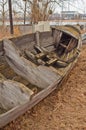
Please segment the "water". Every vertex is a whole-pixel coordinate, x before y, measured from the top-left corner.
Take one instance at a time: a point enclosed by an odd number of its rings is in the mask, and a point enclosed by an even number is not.
[[[20,21],[22,22],[16,22],[16,21],[12,23],[15,25],[22,25],[20,24],[24,25],[24,22]],[[5,25],[10,25],[10,23],[9,22],[5,22]],[[29,20],[27,23],[26,21],[26,24],[30,24]],[[0,25],[2,25],[2,22],[0,20]]]
[[[81,25],[85,25],[86,27],[86,22],[85,21],[81,22],[80,21],[76,22],[66,22],[59,20],[61,21],[50,21],[50,25],[68,25],[66,24],[73,25],[80,24]],[[23,21],[19,21],[18,23],[18,21],[14,21],[13,24],[16,25],[24,25],[24,22]],[[6,24],[4,25],[10,25],[9,21],[4,23]],[[26,24],[30,24],[30,22],[28,21],[26,21]],[[0,25],[2,25],[2,22],[0,20]]]
[[[77,25],[75,24],[85,25],[86,27],[86,22],[65,22],[59,21],[61,22],[55,22],[51,21],[50,24],[51,25],[68,25],[66,24],[71,25]]]

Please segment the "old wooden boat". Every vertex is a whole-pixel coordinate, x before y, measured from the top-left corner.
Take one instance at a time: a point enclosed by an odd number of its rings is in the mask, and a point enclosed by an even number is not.
[[[81,45],[81,36],[80,32],[76,27],[72,26],[63,26],[59,27],[53,26],[55,27],[52,27],[50,32],[37,32],[33,34],[29,34],[14,38],[6,39],[2,40],[0,43],[0,128],[2,127],[11,121],[15,119],[26,111],[31,108],[39,102],[44,98],[49,95],[52,91],[56,89],[63,80],[68,74],[74,65],[80,53]]]

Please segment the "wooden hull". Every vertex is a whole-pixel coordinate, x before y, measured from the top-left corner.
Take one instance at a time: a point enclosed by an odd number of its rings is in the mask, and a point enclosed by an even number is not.
[[[58,87],[60,86],[65,82],[70,72],[74,66],[77,61],[77,59],[71,66],[69,70],[68,70],[66,74],[61,80],[54,83],[45,89],[40,92],[31,99],[31,101],[26,102],[26,103],[16,107],[1,115],[0,116],[0,128],[1,128],[10,122],[14,120],[21,115],[25,113],[25,112],[33,107],[41,101],[46,97],[52,92],[56,89],[60,88]]]
[[[73,61],[71,57],[71,60],[67,58],[67,62],[60,61],[59,59],[56,59],[56,54],[54,60],[50,54],[52,49],[53,53],[54,52],[52,47],[51,46],[52,41],[53,43],[53,39],[51,37],[51,32],[41,33],[41,41],[43,41],[43,43],[41,42],[42,48],[43,46],[42,50],[39,48],[40,43],[38,34],[36,34],[36,40],[34,35],[34,34],[22,36],[22,37],[10,39],[16,44],[18,48],[17,48],[7,40],[3,40],[3,43],[1,40],[0,49],[0,60],[1,58],[0,65],[0,71],[1,75],[0,80],[0,89],[1,97],[0,102],[1,106],[0,107],[7,108],[6,112],[2,112],[0,115],[0,128],[4,126],[15,119],[26,111],[30,109],[35,105],[38,103],[61,85],[66,79],[76,62],[79,55],[79,51],[78,54],[76,51],[77,57],[73,57]],[[44,64],[42,65],[37,65],[39,62],[36,61],[37,64],[34,63],[34,58],[32,57],[33,61],[28,60],[21,57],[21,52],[24,52],[28,46],[29,50],[33,50],[33,46],[35,45],[35,39],[38,45],[37,49],[36,47],[37,51],[42,51],[43,52],[36,54],[36,59],[40,57],[45,61],[41,62]],[[76,42],[78,40],[76,48],[75,47],[73,44],[75,50],[82,48],[81,47],[81,39],[79,38],[77,39],[75,35]],[[37,85],[33,88],[37,87],[37,91],[35,92],[32,87],[35,86],[33,85]],[[47,63],[45,59],[44,60],[45,54],[48,59]],[[69,52],[71,52],[71,45],[70,48],[67,47],[67,51],[69,49]],[[55,33],[54,40],[56,40],[56,34]],[[61,48],[62,53],[62,59],[63,57],[63,51]],[[16,81],[15,79],[16,75],[18,79]],[[69,35],[68,33],[68,38],[72,38]],[[22,76],[26,80],[21,79]],[[63,64],[64,63],[68,64],[67,66]],[[32,55],[28,55],[33,56],[32,53],[28,53]],[[5,103],[2,101],[6,99]],[[46,41],[43,39],[45,36]],[[65,45],[61,45],[65,48]],[[48,51],[47,53],[46,51],[46,47]],[[59,67],[55,66],[57,65],[61,66]],[[9,105],[6,104],[7,101]],[[61,54],[61,53],[58,53],[58,55]],[[23,67],[22,69],[22,65],[23,63]],[[7,96],[7,100],[6,98],[5,96]],[[58,47],[57,50],[59,51]],[[26,43],[29,42],[29,44]],[[11,72],[11,73],[8,72],[12,71]],[[20,95],[19,96],[19,97],[16,96]],[[47,43],[47,48],[46,46]]]

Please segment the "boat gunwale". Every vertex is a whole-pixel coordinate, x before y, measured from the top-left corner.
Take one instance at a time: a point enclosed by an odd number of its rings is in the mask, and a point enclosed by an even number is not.
[[[4,113],[0,115],[0,128],[1,128],[9,123],[14,120],[21,115],[25,113],[25,112],[33,107],[41,101],[46,97],[51,94],[51,91],[52,93],[55,89],[60,88],[58,87],[62,85],[60,84],[64,84],[63,83],[67,77],[70,73],[70,72],[73,68],[74,67],[76,62],[77,62],[77,58],[73,63],[72,62],[70,68],[64,76],[58,81],[56,81],[50,85],[46,88],[41,91],[34,96],[32,98],[30,101],[23,104],[15,107]]]
[[[64,80],[69,74],[73,67],[74,67],[77,60],[76,58],[71,64],[70,67],[67,72],[64,76],[61,76],[61,78],[48,86],[48,87],[42,90],[32,97],[31,100],[21,105],[19,105],[13,108],[2,114],[0,114],[0,128],[1,128],[13,120],[16,119],[16,118],[24,113],[26,113],[24,112],[30,109],[38,103],[47,96],[53,91],[57,88],[58,88],[59,84],[60,86]],[[79,39],[78,37],[78,43],[79,41],[80,37]]]
[[[64,26],[51,26],[51,29],[55,29],[63,32],[66,33],[66,34],[71,36],[75,38],[75,39],[79,39],[81,34],[81,32],[79,31],[80,30],[75,27],[70,25],[66,25]],[[72,28],[76,33],[77,31],[77,35],[79,36],[77,36],[72,32],[71,31]],[[67,30],[68,28],[69,30]],[[70,28],[71,29],[69,29],[69,28]]]

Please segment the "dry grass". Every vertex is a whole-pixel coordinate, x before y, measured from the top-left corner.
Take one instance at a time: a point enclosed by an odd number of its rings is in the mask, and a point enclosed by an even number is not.
[[[10,28],[6,27],[0,26],[0,39],[11,37],[16,36],[22,35],[21,34],[18,26],[14,26],[14,35],[11,35],[10,32]]]

